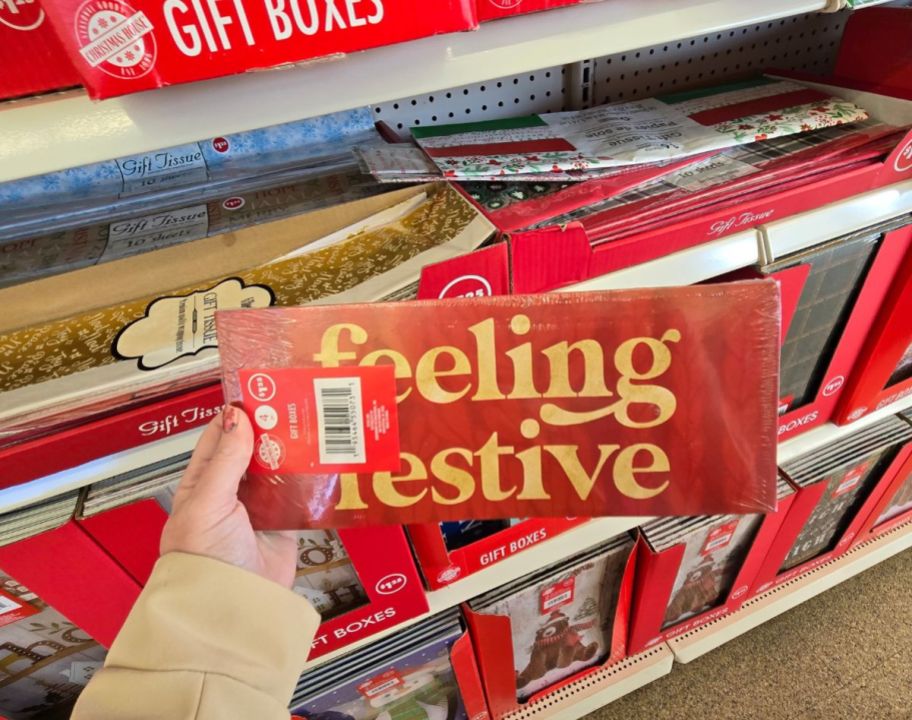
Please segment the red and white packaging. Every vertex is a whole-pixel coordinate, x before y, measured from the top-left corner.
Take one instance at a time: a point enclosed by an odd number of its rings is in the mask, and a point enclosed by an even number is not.
[[[912,252],[907,252],[889,285],[885,285],[885,297],[875,320],[868,325],[869,329],[833,419],[840,425],[849,423],[873,411],[891,404],[912,393],[912,379],[900,370],[900,365],[906,363],[908,350],[912,341]],[[912,224],[895,232],[906,235],[907,245],[912,241]]]
[[[64,616],[87,632],[102,645],[110,647],[140,592],[141,586],[90,537],[72,520],[59,527],[5,546],[0,548],[0,568],[11,577],[29,588]]]
[[[462,607],[472,641],[482,682],[485,688],[490,716],[495,720],[499,720],[509,713],[535,703],[546,702],[549,695],[607,666],[619,661],[629,654],[627,640],[636,567],[636,551],[629,554],[621,582],[612,633],[611,652],[607,660],[601,665],[586,669],[534,695],[524,704],[517,701],[517,683],[510,618],[505,616],[474,612],[467,604]],[[559,607],[557,603],[548,610]]]
[[[901,267],[912,246],[912,224],[886,233],[874,256],[836,346],[832,349],[829,363],[812,401],[784,412],[779,419],[779,442],[783,441],[831,420],[857,360],[860,356],[868,333],[888,295],[888,291],[901,275]],[[797,265],[766,275],[759,275],[750,270],[733,273],[729,277],[736,279],[761,276],[776,279],[780,286],[782,305],[782,325],[781,336],[784,343],[791,321],[808,279],[808,265]],[[778,260],[771,248],[770,262]]]
[[[912,454],[912,442],[902,447],[884,472],[877,484],[871,491],[831,550],[786,571],[781,571],[782,566],[804,527],[827,490],[827,483],[823,482],[798,489],[791,506],[759,569],[748,597],[761,593],[814,569],[843,554],[853,543],[866,527],[866,523],[882,498],[885,490],[893,483]],[[851,480],[858,479],[852,475]]]
[[[905,459],[894,476],[882,485],[882,489],[868,515],[854,539],[853,546],[888,533],[900,526],[912,521],[912,452]]]
[[[552,538],[573,527],[586,522],[586,518],[531,518],[457,549],[448,549],[439,524],[428,523],[407,526],[407,531],[426,585],[431,590],[443,587],[485,568],[490,567],[516,554]]]
[[[338,55],[441,33],[469,30],[476,28],[474,0],[441,0],[430,6],[417,0],[329,0],[317,3],[300,0],[237,0],[216,4],[187,3],[181,0],[45,0],[46,12],[92,98],[101,99],[176,84],[293,64],[321,57]]]
[[[592,2],[596,0],[475,0],[478,20],[482,22],[524,14],[538,12],[566,6],[580,4],[584,2]]]
[[[0,5],[0,100],[51,91],[79,85],[80,77],[55,33],[38,0],[7,0]]]
[[[314,640],[311,657],[316,658],[428,611],[427,600],[403,530],[397,526],[380,526],[366,529],[340,529],[338,534],[353,565],[369,602],[342,615],[322,623]],[[161,533],[168,516],[165,510],[153,499],[146,499],[76,521],[82,530],[132,575],[137,585],[145,584],[158,557]]]
[[[738,609],[749,596],[749,590],[791,507],[795,493],[780,498],[777,510],[764,516],[754,538],[749,551],[724,602],[717,606],[663,630],[663,624],[675,581],[684,555],[685,547],[683,542],[661,552],[654,551],[641,536],[636,544],[637,572],[633,595],[628,654],[636,654],[660,642],[686,633]]]

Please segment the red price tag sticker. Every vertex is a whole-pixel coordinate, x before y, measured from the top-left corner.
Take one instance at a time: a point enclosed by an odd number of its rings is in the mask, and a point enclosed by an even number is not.
[[[852,490],[858,485],[868,468],[868,464],[864,463],[848,472],[833,492],[832,497],[838,497]]]
[[[570,577],[546,588],[541,592],[540,599],[540,613],[544,615],[549,613],[556,609],[573,602],[575,589],[575,577]]]
[[[404,685],[404,680],[396,669],[392,669],[358,685],[357,689],[360,694],[366,698],[371,699],[377,696],[396,689]]]
[[[29,603],[0,590],[0,627],[16,622],[39,612],[39,610]]]
[[[709,533],[701,551],[701,555],[707,555],[729,546],[739,522],[737,519],[713,530]]]
[[[394,370],[392,366],[376,366],[335,368],[291,368],[244,370],[239,372],[242,394],[242,407],[252,420],[255,436],[254,454],[249,470],[253,474],[398,471],[400,467],[398,422]]]

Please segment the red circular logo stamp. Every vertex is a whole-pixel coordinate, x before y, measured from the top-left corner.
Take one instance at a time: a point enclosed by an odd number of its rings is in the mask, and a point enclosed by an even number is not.
[[[228,152],[230,145],[229,141],[225,138],[220,136],[213,139],[211,142],[213,148],[216,152],[223,153]]]
[[[87,0],[78,9],[75,16],[75,33],[80,46],[80,54],[89,65],[113,77],[121,79],[135,79],[145,75],[155,66],[156,48],[152,23],[145,14],[118,0]]]
[[[840,375],[830,380],[823,388],[823,395],[829,397],[839,390],[845,382],[844,376]]]
[[[391,595],[396,593],[403,589],[407,584],[407,579],[403,573],[392,573],[380,579],[375,586],[376,591],[382,595]]]
[[[244,206],[246,202],[243,197],[237,196],[225,199],[222,204],[222,207],[227,210],[236,210],[240,209]]]
[[[36,0],[0,0],[0,23],[16,30],[29,31],[38,28],[44,20],[45,16],[44,12]]]
[[[441,299],[447,298],[470,297],[483,297],[492,295],[492,288],[490,282],[480,275],[465,275],[454,279],[447,284],[440,292],[438,297]]]
[[[894,162],[895,168],[898,172],[904,172],[912,168],[912,140],[909,140],[898,154]]]
[[[516,7],[521,4],[522,0],[488,0],[494,7],[501,9],[511,9]]]
[[[267,402],[275,396],[276,392],[276,385],[273,379],[268,375],[264,373],[255,373],[249,377],[247,384],[248,391],[253,398],[261,402]]]
[[[285,449],[283,444],[277,437],[264,433],[257,439],[254,453],[254,457],[257,463],[263,467],[270,470],[275,471],[281,466],[285,458]]]

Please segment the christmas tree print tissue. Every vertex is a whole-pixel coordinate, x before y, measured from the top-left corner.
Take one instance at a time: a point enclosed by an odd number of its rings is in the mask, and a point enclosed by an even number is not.
[[[792,82],[763,78],[678,94],[599,106],[583,110],[543,114],[489,121],[411,128],[413,137],[446,177],[466,178],[556,173],[664,161],[742,144],[791,135],[866,119],[868,113],[851,102]]]

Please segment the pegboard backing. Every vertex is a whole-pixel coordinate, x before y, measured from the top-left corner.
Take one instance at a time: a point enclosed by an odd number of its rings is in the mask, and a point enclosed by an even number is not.
[[[745,78],[771,68],[803,70],[823,74],[829,71],[834,63],[848,12],[803,14],[766,23],[741,27],[729,31],[683,39],[679,41],[603,57],[592,61],[592,77],[588,87],[584,87],[581,96],[583,106],[633,99]]]
[[[768,68],[801,69],[824,73],[832,66],[848,13],[805,14],[766,23],[746,26],[719,33],[694,37],[563,66],[550,66],[537,71],[399,100],[373,107],[376,119],[385,121],[404,136],[412,125],[450,123],[570,109],[697,87],[750,76]]]
[[[432,94],[403,99],[373,107],[376,121],[384,121],[400,133],[407,132],[409,127],[419,125],[464,122],[569,109],[565,95],[572,66],[552,66],[526,74],[502,78],[457,88],[445,89]]]

